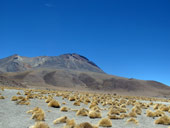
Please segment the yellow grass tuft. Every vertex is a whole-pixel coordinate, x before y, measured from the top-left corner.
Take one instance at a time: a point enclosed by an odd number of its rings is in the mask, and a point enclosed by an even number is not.
[[[138,124],[138,122],[135,118],[131,118],[127,120],[127,123],[131,122],[135,124]]]
[[[155,117],[156,116],[155,113],[150,110],[147,110],[146,112],[146,116],[149,117]]]
[[[77,99],[73,96],[70,96],[69,99],[69,101],[75,101]]]
[[[135,106],[132,108],[132,112],[137,113],[135,114],[141,115],[142,111],[140,107],[139,106]]]
[[[112,123],[110,119],[108,118],[102,118],[99,122],[99,126],[104,127],[112,127]]]
[[[12,96],[11,101],[17,101],[18,99],[18,97],[16,96]]]
[[[158,117],[161,116],[166,114],[164,112],[160,110],[157,110],[154,112],[155,116],[156,117]]]
[[[169,107],[167,106],[161,106],[159,109],[159,110],[164,111],[169,111]]]
[[[75,120],[74,119],[70,120],[68,119],[66,122],[66,126],[65,124],[64,128],[75,128],[76,126]]]
[[[62,107],[61,107],[60,111],[66,112],[70,109],[68,107],[64,106]]]
[[[41,108],[38,107],[36,107],[32,110],[30,110],[25,113],[29,113],[33,114],[34,112],[39,110]]]
[[[44,122],[36,122],[35,125],[30,127],[31,128],[51,128],[48,126],[49,125]]]
[[[120,115],[120,118],[123,119],[127,117],[129,117],[129,115],[128,114],[124,114],[124,113]]]
[[[17,95],[21,95],[21,93],[19,92],[17,92]]]
[[[75,126],[77,127],[74,128],[99,128],[97,126],[93,126],[93,125],[87,122],[82,122],[84,123],[81,123]]]
[[[85,109],[86,108],[81,108],[81,109],[77,111],[76,115],[79,116],[88,116],[89,110]]]
[[[129,113],[129,117],[137,117],[137,114],[133,111],[132,111]]]
[[[94,102],[92,102],[89,107],[90,109],[98,105]]]
[[[18,99],[17,97],[18,100],[16,102],[17,105],[30,105],[30,104],[29,100],[23,97],[24,98]]]
[[[113,115],[114,114],[119,115],[120,113],[120,111],[119,110],[115,108],[111,108],[108,113],[108,115]]]
[[[44,101],[47,103],[48,103],[52,100],[54,100],[50,97],[49,97]]]
[[[4,96],[0,96],[0,99],[5,99],[5,97]]]
[[[73,105],[78,106],[80,106],[80,102],[79,101],[75,101],[73,104]]]
[[[53,99],[54,100],[51,100],[48,104],[49,108],[50,107],[60,108],[60,106],[59,102]]]
[[[108,115],[108,118],[111,119],[124,119],[122,117],[115,115]]]
[[[166,115],[165,115],[161,117],[156,120],[155,119],[155,124],[160,124],[169,125],[170,123],[170,117],[169,117]]]
[[[155,110],[159,108],[161,104],[155,104],[153,107],[154,111]]]
[[[67,116],[63,116],[63,117],[58,118],[52,122],[55,124],[62,123],[66,123],[68,119]]]
[[[37,107],[32,110],[26,112],[28,113],[31,113],[32,115],[31,119],[35,119],[37,121],[44,121],[45,119],[45,114],[43,110],[41,108]]]
[[[98,109],[97,111],[89,111],[89,115],[87,115],[91,118],[101,118],[101,113]]]
[[[67,103],[65,102],[61,103],[65,105]]]

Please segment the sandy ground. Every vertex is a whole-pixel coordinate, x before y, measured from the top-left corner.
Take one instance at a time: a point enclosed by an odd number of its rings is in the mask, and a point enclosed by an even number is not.
[[[62,112],[57,108],[48,107],[44,100],[35,99],[31,99],[31,104],[29,105],[18,105],[13,101],[11,101],[11,97],[15,95],[17,96],[16,94],[19,90],[7,90],[3,91],[0,91],[1,95],[5,96],[5,99],[0,99],[0,128],[27,128],[35,123],[35,121],[31,119],[30,120],[31,114],[27,114],[26,111],[33,109],[35,107],[40,107],[44,110],[46,115],[45,117],[45,121],[50,127],[51,128],[64,128],[62,127],[66,124],[58,124],[54,125],[53,122],[56,118],[58,118],[62,116],[66,116],[70,118],[70,119],[74,118],[77,124],[78,123],[85,122],[89,122],[95,125],[97,125],[99,121],[102,118],[96,119],[91,119],[88,117],[76,116],[76,112],[72,111],[66,112]],[[112,128],[168,128],[168,125],[162,125],[154,124],[154,122],[157,118],[154,119],[150,117],[146,117],[144,108],[142,114],[143,115],[138,116],[137,119],[140,123],[138,125],[130,123],[126,123],[127,118],[120,120],[113,120],[112,118]],[[61,97],[56,97],[54,98],[60,102],[61,103],[66,101],[66,105],[62,105],[62,106],[66,106],[73,109],[78,109],[84,107],[84,108],[88,108],[88,106],[83,104],[80,105],[82,106],[74,106],[72,101],[64,100],[63,101]],[[107,117],[107,111],[105,110],[103,111],[102,112],[102,117]],[[129,109],[133,108],[131,107],[133,106],[128,106]],[[169,112],[166,114],[170,116]],[[19,91],[20,92],[23,94],[23,91]],[[101,107],[102,108],[103,107],[99,105],[99,107]],[[47,112],[50,110],[52,112]],[[163,103],[166,104],[168,103]],[[103,127],[98,127],[101,128]]]

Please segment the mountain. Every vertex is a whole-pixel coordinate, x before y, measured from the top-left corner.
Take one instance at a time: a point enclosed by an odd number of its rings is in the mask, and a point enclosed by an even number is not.
[[[61,69],[69,69],[81,71],[89,71],[93,72],[104,73],[96,64],[86,58],[86,57],[74,53],[72,54],[65,54],[58,56],[43,56],[28,58],[30,57],[23,57],[16,54],[6,58],[2,59],[0,59],[0,71],[7,72],[19,72],[34,69],[44,68]]]
[[[170,87],[159,82],[155,81],[137,80],[138,79],[120,77],[112,75],[107,74],[102,70],[94,63],[85,57],[74,53],[75,54],[64,54],[59,56],[49,57],[51,56],[46,56],[32,57],[32,58],[15,55],[2,59],[0,59],[0,85],[16,86],[21,87],[37,88],[48,89],[59,89],[89,91],[94,91],[112,93],[117,93],[123,95],[128,95],[151,96],[163,96],[170,97]]]

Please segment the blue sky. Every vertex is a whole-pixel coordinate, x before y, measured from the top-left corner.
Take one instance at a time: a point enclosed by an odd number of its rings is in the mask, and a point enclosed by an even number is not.
[[[93,61],[107,73],[119,76],[148,80],[154,80],[162,82],[170,86],[170,0],[0,0],[0,59],[16,53],[22,56],[28,56],[30,57],[44,55],[55,56],[66,53],[77,53],[85,56]]]

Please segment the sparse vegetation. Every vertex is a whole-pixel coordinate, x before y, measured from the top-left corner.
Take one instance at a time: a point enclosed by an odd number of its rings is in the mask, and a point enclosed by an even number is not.
[[[64,128],[89,128],[108,127],[112,127],[112,121],[118,120],[122,122],[125,122],[123,119],[126,119],[126,123],[124,124],[129,125],[130,122],[136,124],[140,126],[139,122],[137,117],[144,116],[149,119],[154,119],[155,124],[170,125],[170,118],[169,116],[170,106],[161,103],[162,102],[170,102],[170,100],[166,99],[153,98],[143,97],[139,97],[121,96],[112,94],[98,94],[83,92],[56,91],[44,90],[22,89],[16,93],[12,96],[8,97],[0,95],[6,99],[3,100],[8,100],[15,101],[14,103],[18,104],[23,105],[31,105],[32,100],[36,100],[38,106],[38,102],[44,103],[45,106],[48,102],[48,110],[43,111],[42,107],[35,107],[31,110],[30,110],[25,113],[32,114],[31,119],[34,119],[36,121],[35,125],[29,128],[49,128],[48,124],[53,123],[56,127],[61,124],[63,124]],[[81,118],[89,121],[95,118],[101,118],[97,124],[92,124],[88,122],[84,122],[76,124],[78,118],[74,119],[69,119],[67,115],[70,115],[70,113],[76,114],[72,117],[77,116],[82,116]],[[53,121],[42,122],[40,121],[45,121],[46,115],[45,117],[45,112],[49,112],[47,114],[49,115],[55,110],[55,112],[60,112],[61,117],[56,119],[54,117]],[[103,119],[101,113],[107,112],[107,117],[103,116]],[[147,103],[139,102],[143,100],[148,102]],[[63,100],[57,100],[61,98]],[[159,101],[160,103],[154,103]],[[53,109],[55,108],[59,108],[61,109]],[[88,116],[88,118],[83,116]],[[14,95],[18,94],[18,96]],[[56,101],[56,97],[58,98]],[[62,104],[58,103],[61,102]],[[20,94],[17,93],[20,92]],[[83,106],[83,108],[80,107]]]

